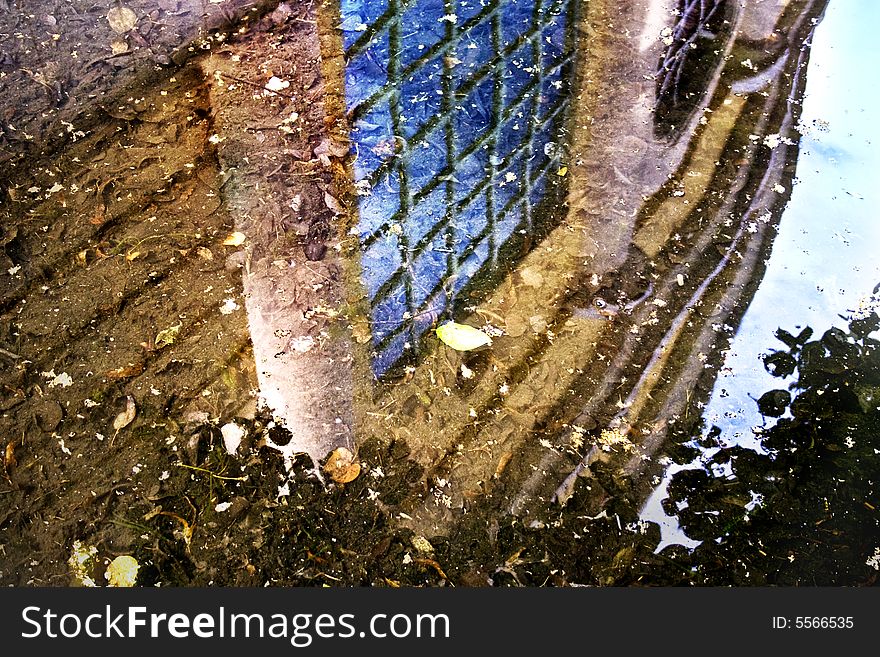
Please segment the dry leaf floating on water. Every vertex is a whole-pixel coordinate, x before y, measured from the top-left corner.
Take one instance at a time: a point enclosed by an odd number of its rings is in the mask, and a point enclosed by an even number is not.
[[[469,351],[491,344],[491,338],[484,332],[476,328],[466,325],[457,323],[452,321],[447,321],[436,329],[436,333],[439,339],[447,345],[458,351]]]

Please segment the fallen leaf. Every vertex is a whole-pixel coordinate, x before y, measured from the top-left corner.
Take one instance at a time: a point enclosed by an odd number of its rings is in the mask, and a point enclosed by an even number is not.
[[[182,325],[182,322],[176,325],[163,330],[158,333],[154,341],[154,345],[156,349],[160,349],[166,346],[173,344]]]
[[[13,439],[6,446],[4,453],[4,457],[3,461],[5,469],[9,470],[8,469],[17,464],[15,456],[15,449],[17,445],[17,440]]]
[[[326,206],[335,214],[344,214],[345,210],[338,200],[327,192],[325,192],[324,197],[324,201]]]
[[[241,426],[234,422],[230,422],[221,427],[221,433],[226,451],[230,455],[235,455],[243,440],[246,434],[245,430]]]
[[[361,469],[360,463],[354,459],[354,455],[351,451],[344,447],[339,447],[331,453],[323,469],[336,483],[347,483],[352,481],[359,476]]]
[[[122,366],[113,370],[107,371],[105,375],[112,379],[117,379],[128,378],[139,375],[145,370],[145,364],[141,361],[134,363],[130,363],[126,366]]]
[[[520,276],[524,284],[529,287],[536,288],[541,288],[544,284],[544,276],[535,268],[527,267],[520,270]]]
[[[112,29],[117,33],[122,34],[127,32],[134,28],[137,23],[137,16],[134,11],[126,7],[116,7],[109,10],[107,15],[107,19]]]
[[[318,146],[313,149],[314,154],[318,157],[325,156],[331,156],[339,158],[342,158],[348,155],[350,148],[347,144],[343,144],[334,142],[329,138],[325,137]]]
[[[117,415],[113,423],[113,427],[116,432],[129,425],[133,420],[136,414],[136,406],[134,398],[129,394],[126,399],[126,409]]]
[[[134,557],[127,555],[122,555],[114,559],[109,565],[105,573],[105,577],[111,587],[131,587],[135,586],[140,565]]]
[[[99,205],[98,207],[89,219],[89,223],[93,225],[101,225],[106,222],[107,217],[105,213],[106,209],[104,205]]]
[[[437,328],[436,333],[439,339],[452,348],[459,351],[467,351],[476,349],[491,344],[491,339],[487,334],[480,330],[470,326],[456,323],[452,321],[448,321]]]
[[[246,237],[243,233],[236,231],[227,236],[223,243],[224,246],[238,246],[246,241]]]
[[[111,42],[111,53],[115,55],[121,54],[129,50],[129,46],[127,42],[123,39],[116,39]]]
[[[365,321],[354,323],[352,330],[352,336],[358,344],[365,344],[371,340],[372,336],[368,323]]]

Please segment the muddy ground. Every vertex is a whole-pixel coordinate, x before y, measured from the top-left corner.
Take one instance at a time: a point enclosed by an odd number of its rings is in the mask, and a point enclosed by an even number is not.
[[[433,492],[404,440],[364,436],[357,452],[360,474],[346,484],[316,476],[310,456],[282,450],[291,436],[258,404],[258,376],[243,280],[261,262],[283,273],[260,284],[288,286],[280,312],[293,313],[293,334],[320,335],[325,331],[357,332],[353,317],[314,310],[343,304],[348,197],[340,91],[326,78],[333,70],[333,43],[321,43],[317,5],[310,3],[129,2],[138,23],[109,26],[105,9],[77,2],[45,2],[33,16],[19,3],[0,0],[2,112],[0,274],[0,435],[3,463],[0,485],[0,584],[20,586],[80,586],[88,577],[103,586],[105,565],[117,555],[131,554],[142,564],[137,583],[146,586],[511,586],[874,583],[869,570],[830,568],[826,552],[807,549],[783,529],[760,548],[737,542],[735,555],[670,547],[656,555],[658,528],[638,522],[634,499],[598,465],[592,487],[582,482],[565,508],[552,509],[550,520],[528,524],[506,513],[504,487],[495,488],[440,536],[420,536],[400,526],[401,515]],[[338,368],[319,372],[318,382],[337,392],[350,384],[343,353]],[[96,549],[80,572],[69,563],[75,549]],[[228,440],[231,423],[244,431],[240,445]],[[290,83],[271,91],[265,87],[274,77]],[[312,398],[326,415],[330,398]],[[819,540],[846,542],[844,531]],[[351,422],[340,407],[342,435]]]

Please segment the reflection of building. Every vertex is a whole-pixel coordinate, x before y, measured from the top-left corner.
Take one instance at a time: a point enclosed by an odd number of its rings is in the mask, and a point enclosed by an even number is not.
[[[503,486],[506,509],[523,514],[567,497],[597,459],[607,461],[623,482],[642,481],[677,419],[689,415],[716,371],[712,368],[760,279],[775,224],[790,189],[791,165],[797,155],[796,121],[811,20],[821,12],[822,2],[804,2],[733,10],[727,32],[718,32],[719,57],[711,50],[707,78],[693,88],[696,100],[674,133],[657,129],[658,62],[664,61],[666,31],[678,20],[649,2],[615,3],[593,0],[578,19],[579,31],[591,38],[578,43],[577,92],[572,96],[565,215],[472,311],[470,323],[492,322],[503,330],[487,356],[440,349],[428,354],[404,383],[382,387],[360,415],[364,435],[395,435],[409,442],[413,454],[443,486],[418,514],[420,523],[446,523],[451,508],[466,508],[487,493]],[[602,486],[592,485],[597,504],[602,500]]]
[[[572,70],[571,0],[460,0],[343,0],[341,4],[347,106],[352,122],[355,188],[359,195],[359,221],[357,227],[362,246],[362,279],[370,300],[375,374],[382,375],[404,355],[408,344],[415,350],[419,337],[479,274],[491,276],[499,260],[513,264],[511,255],[552,226],[553,217],[540,206],[557,205],[563,196],[565,176],[560,133],[568,105],[568,79]]]

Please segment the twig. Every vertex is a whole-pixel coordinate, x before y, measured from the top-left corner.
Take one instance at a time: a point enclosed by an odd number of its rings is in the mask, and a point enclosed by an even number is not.
[[[0,348],[0,354],[16,360],[21,358],[21,356],[12,352],[1,347]]]
[[[261,85],[239,77],[228,74],[218,70],[216,72],[222,77],[230,79],[243,84],[288,98],[296,101],[297,97],[267,88],[265,85]]]
[[[247,481],[248,477],[247,476],[235,477],[230,477],[219,475],[207,469],[189,465],[181,463],[177,463],[176,466],[182,467],[201,472],[208,474],[213,477],[221,480],[236,481]]]

